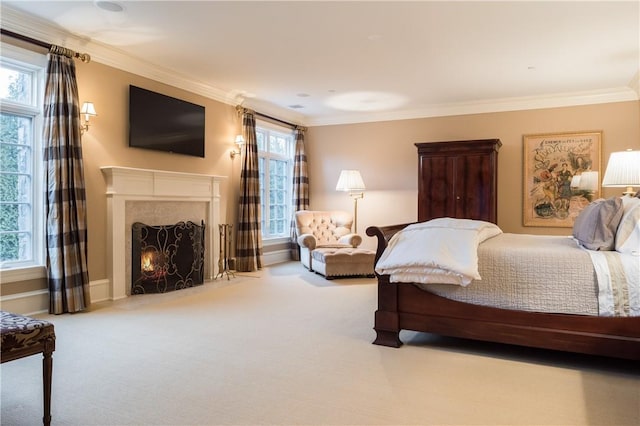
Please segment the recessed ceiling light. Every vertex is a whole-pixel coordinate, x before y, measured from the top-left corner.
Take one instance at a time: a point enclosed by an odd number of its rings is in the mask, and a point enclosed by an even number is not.
[[[99,8],[106,11],[113,12],[122,12],[124,9],[124,7],[118,3],[111,1],[95,1],[95,5]]]

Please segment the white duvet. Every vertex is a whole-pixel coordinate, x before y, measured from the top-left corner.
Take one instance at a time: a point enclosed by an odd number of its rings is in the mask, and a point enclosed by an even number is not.
[[[376,265],[376,272],[390,276],[390,282],[404,282],[452,284],[467,286],[474,280],[481,280],[478,270],[478,260],[477,249],[479,244],[487,239],[503,233],[499,227],[489,222],[468,219],[438,218],[426,222],[410,225],[394,235]]]

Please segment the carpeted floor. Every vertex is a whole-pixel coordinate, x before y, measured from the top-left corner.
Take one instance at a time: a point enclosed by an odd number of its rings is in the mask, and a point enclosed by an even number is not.
[[[376,289],[374,279],[344,279],[327,281],[293,262],[271,267],[262,271],[167,294],[135,296],[122,301],[97,304],[87,313],[56,316],[41,315],[56,324],[57,346],[54,357],[52,425],[217,425],[221,424],[334,425],[638,425],[640,417],[640,371],[635,363],[403,332],[404,347],[395,349],[372,345]],[[1,364],[1,425],[38,425],[42,419],[41,356]]]

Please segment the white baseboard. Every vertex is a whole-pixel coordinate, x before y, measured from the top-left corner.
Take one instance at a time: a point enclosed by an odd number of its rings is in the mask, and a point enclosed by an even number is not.
[[[49,295],[47,289],[33,291],[3,296],[0,299],[2,310],[23,315],[31,315],[49,312]]]
[[[0,303],[2,310],[24,315],[34,315],[49,312],[49,295],[47,289],[33,291],[13,294],[0,297]],[[91,303],[95,303],[110,299],[109,295],[110,283],[108,279],[104,279],[90,282]]]
[[[290,250],[286,249],[287,250],[281,250],[264,253],[262,257],[264,266],[268,266],[289,261],[291,260]]]
[[[110,300],[110,281],[107,279],[101,279],[103,280],[91,281],[90,285],[91,303],[95,303],[107,300]]]

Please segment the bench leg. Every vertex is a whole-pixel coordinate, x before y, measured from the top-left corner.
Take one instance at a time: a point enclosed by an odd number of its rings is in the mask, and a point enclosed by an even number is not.
[[[49,346],[49,342],[45,342],[45,349],[43,352],[43,404],[44,408],[43,423],[45,426],[49,426],[51,423],[51,401],[52,379],[52,370],[53,366],[52,359],[52,349],[46,347]]]

